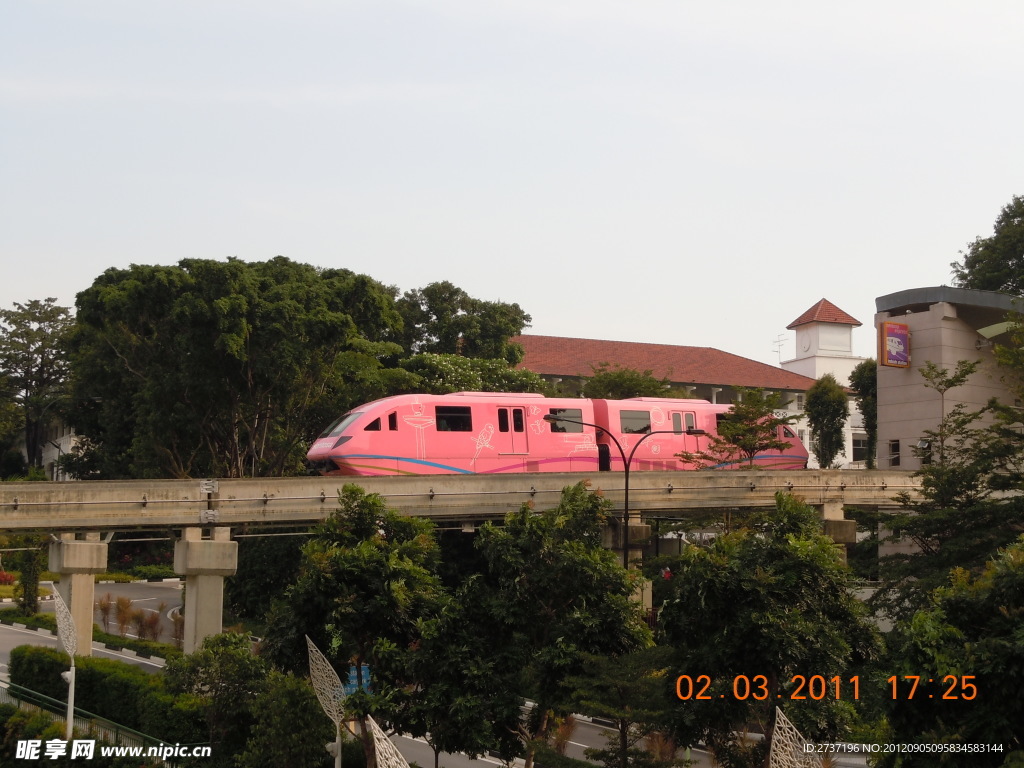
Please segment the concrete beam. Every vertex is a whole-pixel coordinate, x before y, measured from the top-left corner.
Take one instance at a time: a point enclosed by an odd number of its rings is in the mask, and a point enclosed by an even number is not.
[[[555,505],[563,488],[585,479],[614,503],[612,515],[621,514],[623,499],[623,474],[619,472],[487,475],[447,475],[351,478],[333,477],[267,478],[218,480],[216,493],[208,493],[198,480],[37,483],[0,483],[0,530],[74,531],[164,529],[251,524],[288,525],[322,521],[336,509],[338,491],[348,481],[384,496],[391,507],[409,515],[447,521],[495,519],[531,500],[541,509]],[[635,472],[631,474],[630,505],[632,514],[648,515],[713,507],[772,507],[776,491],[791,492],[813,505],[889,506],[899,490],[916,496],[920,482],[908,472],[851,470],[739,471],[681,471]]]

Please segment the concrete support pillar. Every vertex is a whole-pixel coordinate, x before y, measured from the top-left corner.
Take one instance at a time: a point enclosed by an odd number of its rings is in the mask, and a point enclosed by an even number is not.
[[[812,505],[820,512],[823,520],[827,521],[840,520],[844,520],[844,507],[843,502],[839,500],[835,500]]]
[[[845,562],[848,548],[857,541],[857,526],[856,521],[843,519],[842,503],[836,502],[823,505],[823,529],[825,534],[834,540],[842,555]]]
[[[199,648],[205,638],[222,632],[223,600],[223,582],[225,576],[233,575],[237,568],[237,542],[231,541],[229,527],[213,527],[210,539],[203,539],[203,528],[191,527],[183,530],[182,537],[175,545],[174,566],[175,572],[185,577],[184,639],[182,648],[186,654],[191,653]]]
[[[623,547],[629,545],[628,558],[632,569],[634,561],[639,561],[643,555],[643,548],[651,537],[651,525],[642,522],[635,517],[631,517],[628,529],[629,533],[628,537],[623,535],[623,528],[621,519],[616,520],[610,525],[605,526],[602,538],[602,546],[615,552],[621,563]],[[645,580],[640,586],[635,596],[648,609],[652,607],[652,594],[650,582]]]
[[[91,656],[95,589],[94,574],[104,572],[107,567],[107,544],[100,541],[99,533],[89,533],[78,539],[75,534],[61,534],[58,540],[52,541],[49,546],[49,569],[62,575],[57,589],[73,617],[75,625],[77,652],[79,656]]]

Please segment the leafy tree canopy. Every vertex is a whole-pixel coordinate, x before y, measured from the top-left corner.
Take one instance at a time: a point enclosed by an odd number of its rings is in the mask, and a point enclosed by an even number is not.
[[[868,450],[866,462],[867,469],[875,469],[876,446],[878,430],[877,421],[877,363],[872,357],[858,364],[854,369],[849,379],[850,387],[854,391],[857,407],[862,416],[862,420],[868,443]]]
[[[42,463],[43,435],[49,420],[57,416],[57,410],[66,393],[65,388],[68,375],[66,340],[73,321],[70,309],[56,305],[54,298],[33,300],[25,304],[14,303],[14,310],[0,310],[0,371],[5,397],[0,414],[6,431],[19,421],[24,429],[25,449],[31,466],[39,467]],[[12,418],[10,404],[13,400],[21,413]]]
[[[708,547],[689,546],[683,553],[672,580],[674,592],[663,608],[661,622],[668,644],[676,649],[674,672],[666,684],[666,696],[676,696],[674,684],[679,674],[690,675],[696,687],[698,674],[711,678],[710,700],[685,699],[677,702],[674,727],[685,745],[705,741],[724,765],[759,767],[771,741],[775,708],[781,700],[788,716],[807,738],[820,741],[840,741],[849,714],[842,703],[829,696],[819,701],[788,702],[797,675],[822,674],[827,680],[839,675],[846,681],[858,666],[877,655],[881,645],[861,603],[853,596],[851,574],[842,562],[833,541],[822,534],[817,512],[789,494],[777,494],[775,510],[754,519],[751,527],[720,536]],[[766,740],[747,750],[738,741],[746,723],[760,723]],[[735,678],[743,674],[756,694],[743,699],[732,693]]]
[[[531,719],[520,726],[517,733],[527,747],[527,767],[532,763],[532,742],[547,737],[554,710],[565,710],[571,699],[570,677],[581,672],[585,654],[623,655],[647,646],[652,640],[638,603],[632,599],[639,573],[624,570],[613,553],[601,547],[601,534],[610,502],[580,484],[564,489],[558,508],[537,513],[528,506],[506,516],[503,526],[486,525],[480,530],[479,547],[487,562],[487,574],[471,584],[464,597],[491,614],[486,625],[496,629],[492,639],[502,658],[501,687],[514,691],[533,689],[535,705]]]
[[[252,702],[263,687],[270,668],[266,662],[253,654],[248,635],[233,633],[224,633],[206,638],[199,650],[187,656],[169,660],[165,669],[164,682],[171,693],[187,693],[199,696],[204,700],[211,744],[216,755],[228,756],[242,753],[246,738],[255,719]],[[231,764],[226,759],[221,765]]]
[[[78,324],[72,338],[74,394],[70,423],[87,438],[77,459],[79,474],[93,471],[98,478],[279,475],[299,470],[307,443],[341,411],[408,385],[412,377],[406,372],[385,369],[381,360],[400,351],[390,340],[400,334],[401,320],[388,289],[365,277],[343,270],[320,270],[279,257],[267,262],[184,260],[176,266],[137,266],[108,270],[78,297]]]
[[[293,768],[298,765],[307,768],[327,768],[334,763],[323,746],[335,738],[334,727],[324,713],[308,680],[271,670],[260,692],[253,701],[254,722],[245,751],[236,758],[239,768]]]
[[[406,292],[397,302],[397,307],[404,321],[403,346],[409,354],[428,353],[452,354],[476,358],[500,359],[515,364],[522,360],[522,348],[509,342],[509,338],[520,334],[532,319],[519,305],[475,299],[451,283],[446,281],[433,283],[423,288]]]
[[[1024,532],[1024,508],[1019,491],[1024,490],[1024,439],[1020,434],[1019,412],[995,403],[974,412],[959,403],[950,408],[935,429],[924,431],[921,455],[927,460],[915,474],[921,481],[920,499],[898,494],[902,510],[884,520],[891,533],[887,541],[909,542],[914,546],[881,557],[879,564],[883,587],[871,598],[871,604],[895,618],[905,618],[927,605],[932,591],[946,582],[951,568],[963,568],[977,574],[994,553]],[[926,385],[940,393],[944,413],[946,393],[966,382],[976,365],[962,361],[951,372],[929,363],[921,369]],[[984,415],[993,420],[989,425],[981,422]]]
[[[896,629],[889,669],[898,679],[898,695],[889,699],[888,719],[892,729],[891,740],[907,743],[1000,743],[1005,751],[971,755],[970,766],[1024,765],[1024,699],[1019,694],[1024,681],[1024,645],[1020,636],[1024,617],[1024,538],[998,552],[975,577],[960,568],[952,572],[946,586],[937,589],[930,604]],[[959,766],[965,764],[962,754],[906,754],[898,764],[901,768],[921,766]],[[889,767],[898,765],[890,756],[880,764]],[[913,677],[920,678],[911,700]]]
[[[531,371],[517,369],[504,360],[473,358],[452,354],[422,353],[402,362],[402,367],[419,377],[415,385],[417,391],[436,394],[464,391],[507,392],[547,392],[549,388],[546,382],[537,374]]]
[[[310,637],[338,670],[347,670],[353,663],[361,684],[364,664],[373,668],[373,691],[356,691],[345,700],[351,713],[362,720],[360,733],[369,767],[375,760],[373,741],[364,719],[371,712],[380,721],[409,730],[415,727],[417,694],[413,656],[434,625],[448,598],[436,573],[438,550],[429,521],[405,517],[387,508],[383,498],[346,484],[339,495],[339,510],[316,529],[314,537],[303,547],[302,570],[297,580],[271,611],[264,647],[265,656],[283,669],[303,670],[307,664],[306,635]]]
[[[767,394],[763,389],[750,389],[737,387],[738,399],[725,414],[718,419],[718,434],[710,437],[705,450],[676,454],[683,462],[701,467],[721,467],[744,460],[754,467],[754,457],[760,453],[773,450],[784,451],[791,445],[777,436],[778,427],[792,423],[796,416],[778,414],[789,404],[778,391]]]
[[[583,382],[582,393],[583,397],[599,399],[624,399],[643,396],[652,397],[674,397],[668,380],[654,377],[651,370],[640,371],[631,368],[613,367],[606,362],[592,369],[594,374]]]
[[[825,374],[812,385],[806,394],[806,408],[811,434],[813,450],[820,467],[831,469],[838,455],[845,455],[845,427],[849,412],[847,394],[831,374]]]
[[[1002,210],[996,220],[993,235],[985,238],[977,238],[967,246],[967,252],[961,252],[962,260],[951,264],[957,285],[966,288],[1004,292],[1019,295],[1024,294],[1024,196],[1015,196]]]

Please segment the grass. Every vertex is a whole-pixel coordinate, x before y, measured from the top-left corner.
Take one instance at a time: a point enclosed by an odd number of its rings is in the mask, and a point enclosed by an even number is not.
[[[15,585],[0,585],[0,599],[10,599],[14,598]],[[39,597],[49,596],[52,590],[47,587],[40,586],[39,593]]]

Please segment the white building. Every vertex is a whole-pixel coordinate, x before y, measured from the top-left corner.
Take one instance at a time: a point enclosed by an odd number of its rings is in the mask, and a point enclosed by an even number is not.
[[[849,388],[849,378],[855,367],[865,359],[852,354],[852,330],[863,324],[823,298],[788,325],[787,329],[796,331],[796,357],[781,363],[783,369],[815,379],[831,373],[841,386]],[[861,415],[851,395],[849,399],[850,417],[845,428],[844,443],[844,455],[836,458],[843,468],[863,467],[867,454],[867,436],[863,429]],[[806,416],[795,425],[810,454],[809,467],[818,466],[811,447],[810,432]],[[804,411],[804,395],[797,395],[797,410]]]

